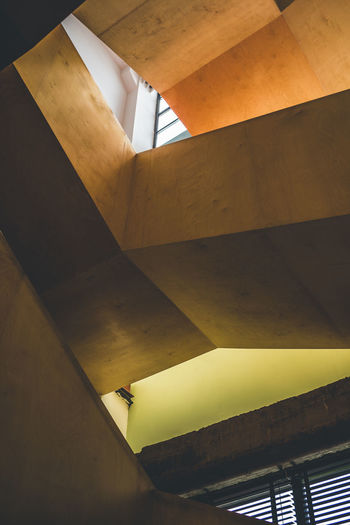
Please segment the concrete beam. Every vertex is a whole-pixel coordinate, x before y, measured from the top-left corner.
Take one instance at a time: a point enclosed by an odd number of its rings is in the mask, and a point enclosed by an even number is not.
[[[251,473],[258,470],[289,462],[301,456],[317,452],[349,441],[350,419],[350,382],[348,378],[305,394],[291,398],[261,409],[237,416],[200,430],[157,444],[145,447],[138,457],[152,480],[159,489],[172,492],[183,493],[196,490],[227,481],[231,478]]]
[[[0,109],[1,115],[1,142],[3,146],[1,156],[1,225],[21,263],[35,286],[42,293],[50,289],[45,302],[70,343],[99,393],[105,393],[212,349],[214,346],[120,251],[118,245],[50,128],[12,65],[1,73]]]

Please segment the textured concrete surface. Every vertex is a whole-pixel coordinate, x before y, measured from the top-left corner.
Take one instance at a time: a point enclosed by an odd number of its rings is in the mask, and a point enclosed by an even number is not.
[[[181,493],[210,485],[238,475],[291,460],[299,456],[340,444],[349,440],[350,424],[350,380],[346,378],[308,393],[282,401],[264,408],[234,417],[203,429],[145,448],[138,456],[142,464],[158,489]]]

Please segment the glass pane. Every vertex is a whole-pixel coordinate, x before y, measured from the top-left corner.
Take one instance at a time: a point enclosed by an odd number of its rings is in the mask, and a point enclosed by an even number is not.
[[[162,98],[160,98],[159,108],[159,112],[163,111],[164,110],[169,107],[168,103]]]
[[[165,126],[178,118],[176,114],[172,111],[174,110],[169,109],[169,110],[159,116],[158,125],[158,130],[162,129]]]
[[[174,124],[157,135],[157,138],[156,147],[160,146],[164,144],[170,140],[176,137],[186,130],[185,125],[184,127],[183,123],[179,120],[174,123]]]

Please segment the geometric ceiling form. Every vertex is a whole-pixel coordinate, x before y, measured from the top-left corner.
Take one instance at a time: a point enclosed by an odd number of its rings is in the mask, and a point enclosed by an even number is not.
[[[350,251],[348,241],[348,233],[350,229],[350,215],[340,217],[273,228],[133,250],[127,252],[129,257],[217,347],[238,348],[350,348],[350,327],[349,323],[350,307]]]
[[[223,54],[217,57],[162,94],[193,135],[242,121],[303,102],[346,89],[350,88],[350,4],[342,0],[310,2],[309,0],[295,0],[283,13],[280,17]]]
[[[100,392],[105,392],[205,352],[214,347],[261,348],[343,348],[349,346],[349,334],[344,321],[348,307],[346,299],[335,308],[331,298],[341,290],[348,290],[347,251],[342,251],[347,230],[347,218],[332,223],[323,238],[323,220],[310,231],[310,221],[350,214],[350,189],[347,139],[349,122],[344,116],[349,107],[349,92],[340,93],[137,155],[107,107],[98,89],[64,30],[60,26],[15,64],[19,72],[83,184],[120,246],[141,272],[137,270],[119,250],[90,263],[85,259],[74,274],[40,288],[46,304],[68,341]],[[338,272],[339,280],[326,287],[332,261],[327,260],[325,248],[334,240],[333,262],[344,271]],[[309,272],[310,257],[304,247],[314,241],[314,251],[321,253],[318,272]],[[286,225],[280,234],[272,226]]]
[[[62,26],[58,26],[35,47],[14,63],[16,68],[81,180],[118,241],[124,229],[135,152],[126,134],[116,119],[73,44]]]
[[[327,93],[332,93],[350,88],[350,2],[346,0],[320,0],[312,2],[308,0],[295,0],[291,6],[283,13],[284,18],[294,35],[311,66]]]
[[[201,0],[134,0],[124,5],[117,2],[109,1],[102,4],[100,0],[88,0],[73,13],[92,31],[159,92],[165,91],[216,57],[220,55],[279,16],[280,12],[274,0],[231,0],[227,1],[215,0],[208,2]]]
[[[1,183],[1,228],[35,287],[45,299],[51,314],[98,392],[104,393],[183,361],[215,347],[155,285],[122,254],[112,234],[38,107],[13,66],[1,71],[0,111],[2,120],[8,124],[1,127],[2,156]],[[95,106],[96,116],[106,104],[98,90],[85,84],[90,105],[85,107],[91,113]],[[119,125],[114,118],[114,128],[109,122],[109,140],[113,137],[118,141]],[[103,160],[102,150],[94,149],[95,154],[100,153]],[[77,68],[77,79],[82,79]]]
[[[168,90],[161,92],[163,96],[188,129],[191,134],[195,135],[236,123],[327,95],[316,75],[284,19],[281,16],[220,56],[216,58]]]
[[[138,71],[157,75],[153,78],[171,88],[171,82],[185,83],[193,77],[211,90],[213,77],[201,77],[196,70],[209,68],[227,56],[231,67],[215,75],[239,102],[242,119],[249,119],[249,106],[270,114],[137,155],[62,27],[58,27],[38,45],[2,74],[2,120],[10,123],[9,131],[3,128],[4,160],[2,192],[2,226],[17,256],[100,394],[158,372],[218,346],[244,348],[349,348],[349,251],[346,243],[350,211],[349,151],[348,147],[350,96],[348,91],[320,98],[326,91],[289,27],[273,1],[216,3],[208,8],[199,0],[180,5],[162,0],[148,0],[121,6],[110,1],[94,20],[96,32],[113,40],[114,49]],[[98,7],[98,1],[88,0],[80,12],[89,18]],[[202,95],[202,116],[216,113]],[[280,109],[313,98],[318,99],[273,113],[275,102]],[[235,30],[255,20],[244,35]],[[218,36],[221,28],[223,38],[213,41],[213,32]],[[194,84],[188,94],[201,92]],[[223,108],[216,114],[222,124]],[[225,107],[234,108],[228,97]]]
[[[6,450],[18,452],[7,454],[2,460],[2,480],[6,479],[6,492],[1,510],[2,523],[20,524],[23,518],[29,523],[72,523],[89,525],[98,522],[108,525],[119,523],[125,525],[145,524],[192,525],[199,521],[212,525],[260,525],[257,520],[156,491],[108,413],[55,326],[16,260],[4,238],[0,234],[0,343],[1,359],[0,380],[3,391],[1,398],[2,417],[9,423],[2,430],[1,441]],[[38,494],[43,495],[45,502],[38,502]],[[22,504],[15,506],[19,498]]]
[[[88,0],[75,11],[76,16],[160,92],[186,126],[192,135],[206,132],[350,88],[350,4],[341,0],[312,2],[308,0],[281,1],[276,3],[272,0],[235,2],[211,2],[209,8],[200,0],[181,2],[159,0],[135,1],[125,9],[108,2],[104,12],[99,8],[99,0]]]
[[[350,224],[350,190],[348,140],[349,132],[350,90],[183,141],[139,154],[136,159],[134,186],[122,247],[131,259],[185,314],[216,346],[242,348],[348,348],[350,342],[349,317],[350,311],[349,250],[347,241]]]
[[[132,196],[130,202],[124,237],[120,242],[122,249],[131,249],[239,232],[325,218],[350,213],[349,141],[350,129],[350,90],[346,91],[185,140],[141,153],[136,157]]]

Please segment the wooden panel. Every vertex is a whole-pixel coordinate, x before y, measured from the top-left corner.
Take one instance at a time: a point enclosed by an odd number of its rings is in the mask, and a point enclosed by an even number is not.
[[[350,337],[350,254],[349,250],[350,216],[338,217],[340,218],[308,222],[295,225],[289,228],[283,227],[269,230],[269,237],[275,247],[282,255],[298,280],[302,282],[308,291],[322,307],[340,334]],[[294,246],[298,246],[297,251]]]
[[[1,72],[0,93],[0,140],[2,145],[0,159],[1,164],[0,175],[0,226],[37,290],[42,291],[120,252],[118,246],[50,128],[40,112],[14,67],[10,66]]]
[[[0,10],[0,70],[12,62],[32,47],[76,8],[82,3],[82,0],[55,0],[48,2],[45,0],[2,0]]]
[[[11,297],[11,306],[7,316],[0,316],[0,379],[2,394],[0,398],[1,436],[2,457],[0,476],[2,491],[1,517],[4,524],[45,523],[73,525],[113,524],[120,523],[127,525],[161,523],[165,525],[191,525],[199,521],[204,525],[259,525],[260,521],[209,507],[174,496],[159,495],[96,394],[68,348],[62,341],[53,324],[1,236],[0,237],[0,291],[6,289]]]
[[[213,132],[139,154],[137,158],[133,198],[128,218],[126,234],[122,247],[128,249],[230,233],[345,214],[350,212],[350,190],[348,137],[350,132],[350,90]]]
[[[2,488],[1,523],[41,523],[92,524],[98,521],[111,525],[119,521],[129,525],[143,521],[145,493],[152,489],[152,485],[132,453],[68,348],[64,344],[50,318],[11,253],[2,236],[0,236],[0,291],[7,290],[11,293],[11,305],[6,316],[0,316],[0,351],[1,357],[0,378],[2,393],[0,400],[1,426],[1,446],[3,451],[1,463],[0,481]],[[135,507],[143,508],[141,517]],[[1,293],[1,305],[5,298]]]
[[[125,224],[133,165],[134,151],[128,138],[105,101],[102,95],[64,29],[60,25],[32,50],[18,60],[15,65],[18,71],[82,181],[117,240],[121,238]]]
[[[283,18],[280,17],[241,43],[209,63],[169,90],[161,93],[188,129],[192,135],[202,133],[249,119],[320,97],[326,94],[294,37]]]
[[[101,393],[106,393],[175,365],[196,356],[213,349],[214,345],[196,329],[193,325],[125,256],[121,255],[92,268],[75,279],[51,290],[42,296],[46,305],[96,389]]]
[[[98,522],[108,525],[119,523],[126,525],[160,523],[170,525],[177,523],[192,525],[197,519],[204,524],[254,525],[261,522],[222,511],[176,497],[158,496],[147,476],[67,347],[62,341],[53,324],[11,253],[2,236],[0,236],[0,291],[6,289],[11,297],[11,306],[6,317],[0,316],[0,351],[1,357],[0,380],[3,393],[0,398],[1,428],[1,448],[7,453],[2,456],[0,476],[2,491],[1,519],[3,523],[64,523],[68,525],[92,525]]]
[[[350,216],[333,219],[326,229],[322,221],[317,221],[312,228],[306,223],[181,243],[129,251],[128,255],[139,267],[194,323],[217,347],[240,348],[350,348],[350,330],[348,321],[350,309],[349,295],[350,251],[346,241],[350,230]],[[333,253],[326,258],[325,253],[331,247]],[[312,264],[316,277],[311,275]],[[337,267],[337,278],[332,277]],[[293,257],[287,258],[291,252]]]
[[[117,2],[108,2],[106,14],[103,18],[105,26],[102,30],[102,20],[97,11],[101,9],[97,3],[89,0],[76,14],[90,29],[99,29],[99,37],[145,79],[160,92],[166,90],[268,23],[280,14],[274,0],[212,0],[208,2],[201,0],[147,0],[139,5],[137,0],[130,4],[133,9],[128,15],[129,7],[120,9]]]
[[[212,344],[190,322],[120,251],[116,242],[34,101],[13,66],[1,72],[0,111],[2,152],[1,157],[0,228],[8,234],[12,247],[37,288],[42,292],[50,288],[52,297],[57,283],[72,283],[58,289],[60,308],[51,308],[51,312],[69,338],[72,334],[61,320],[63,306],[66,317],[74,328],[74,349],[79,346],[79,359],[99,392],[105,393],[213,348]]]
[[[144,0],[129,0],[125,1],[107,0],[103,0],[103,4],[100,0],[85,0],[85,2],[75,10],[74,15],[78,18],[92,31],[97,35],[99,35],[131,13],[146,1]]]
[[[284,11],[283,15],[290,28],[298,41],[313,69],[327,92],[332,93],[350,88],[350,3],[346,0],[295,0],[293,4]]]

